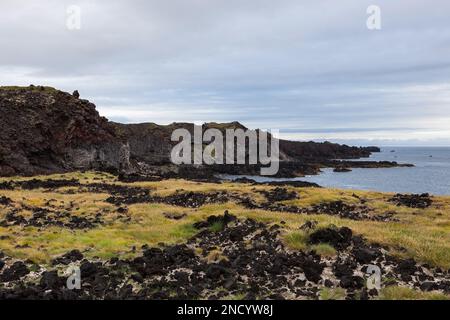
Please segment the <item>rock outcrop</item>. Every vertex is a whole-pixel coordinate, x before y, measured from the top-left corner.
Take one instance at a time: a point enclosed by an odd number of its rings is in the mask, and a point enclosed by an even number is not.
[[[171,142],[171,133],[178,128],[184,128],[193,133],[193,124],[185,123],[175,123],[164,126],[152,123],[132,124],[123,124],[111,122],[98,114],[94,104],[80,98],[80,93],[76,90],[71,94],[48,87],[36,86],[27,87],[0,87],[0,124],[2,129],[0,133],[0,176],[45,174],[65,171],[94,169],[110,171],[135,171],[150,166],[169,165],[172,146],[177,142]],[[352,147],[331,143],[299,142],[280,140],[280,159],[283,163],[280,170],[280,176],[292,176],[317,173],[324,162],[340,158],[350,159],[369,156],[370,152],[377,151],[375,147],[365,148]],[[221,168],[209,168],[204,170],[225,173],[257,173],[260,167],[238,166],[218,166]],[[247,129],[237,122],[223,124],[215,123],[204,124],[203,129],[214,128],[223,131],[227,129]]]
[[[16,87],[0,87],[0,125],[2,129],[0,133],[0,175],[28,175],[58,172],[70,170],[96,168],[100,169],[117,168],[128,165],[127,161],[123,161],[122,155],[127,152],[127,144],[116,135],[116,129],[106,118],[100,117],[93,104],[86,100],[79,99],[77,94],[73,95],[47,87],[37,87],[31,86],[26,88]]]

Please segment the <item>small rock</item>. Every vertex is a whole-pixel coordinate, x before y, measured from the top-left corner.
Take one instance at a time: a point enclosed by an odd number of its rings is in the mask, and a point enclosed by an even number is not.
[[[42,274],[42,276],[40,282],[40,284],[45,290],[50,289],[55,289],[59,288],[64,285],[64,280],[58,276],[57,271],[47,271]]]
[[[80,96],[79,92],[77,91],[79,90],[75,90],[72,94],[72,96],[73,96],[78,99]]]
[[[341,278],[341,287],[348,289],[359,289],[363,287],[364,285],[364,280],[362,277],[356,276],[345,276]]]
[[[433,282],[427,281],[428,282],[424,282],[420,285],[420,289],[423,291],[429,291],[436,290],[438,286],[437,284]]]
[[[3,272],[0,276],[0,281],[2,282],[6,282],[18,280],[22,277],[30,273],[30,271],[25,264],[21,261],[17,261],[7,269],[3,271]]]
[[[351,242],[352,236],[352,232],[348,227],[343,227],[339,229],[327,228],[318,230],[310,235],[309,242],[312,244],[327,243],[333,246],[337,249],[343,249],[349,246]]]
[[[417,270],[416,263],[414,259],[406,259],[408,260],[403,260],[403,261],[399,263],[396,269],[396,272],[400,273],[403,276],[409,276],[413,275],[416,271]]]
[[[317,221],[313,220],[311,221],[309,220],[305,222],[300,228],[302,230],[310,230],[315,229],[318,223]]]
[[[361,248],[356,248],[353,253],[356,260],[360,263],[365,264],[369,263],[373,261],[377,258],[379,254],[380,253],[375,250],[370,248],[366,248],[365,247]]]

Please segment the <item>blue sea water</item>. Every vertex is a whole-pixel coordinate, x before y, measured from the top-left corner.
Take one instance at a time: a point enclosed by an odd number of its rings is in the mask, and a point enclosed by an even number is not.
[[[370,158],[360,160],[370,160],[379,161],[384,160],[391,161],[395,161],[399,163],[409,163],[415,165],[415,167],[383,168],[367,169],[352,169],[352,172],[340,173],[333,172],[333,169],[323,169],[322,173],[318,175],[292,179],[288,180],[299,180],[313,182],[325,187],[330,187],[360,190],[371,190],[387,192],[414,193],[429,193],[437,195],[450,195],[450,147],[383,147],[380,153],[373,153]],[[279,180],[266,177],[250,177],[258,181]]]

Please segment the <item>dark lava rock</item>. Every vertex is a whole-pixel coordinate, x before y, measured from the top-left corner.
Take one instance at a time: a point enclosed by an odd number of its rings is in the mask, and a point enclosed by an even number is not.
[[[352,170],[346,167],[337,167],[333,169],[333,172],[343,173],[344,172],[351,172]]]
[[[124,207],[120,207],[117,209],[117,213],[118,212],[122,214],[126,213],[128,212],[128,208]]]
[[[175,245],[166,249],[164,253],[166,254],[167,260],[171,263],[180,264],[178,265],[183,265],[190,260],[194,258],[195,258],[195,253],[189,248],[185,245],[184,244],[180,245]]]
[[[20,279],[21,277],[26,276],[30,272],[26,265],[22,262],[21,261],[17,261],[7,269],[6,268],[0,276],[0,282],[8,282]]]
[[[144,203],[153,202],[153,198],[149,195],[149,190],[142,188],[132,187],[118,186],[108,187],[104,185],[98,185],[93,188],[98,188],[98,190],[102,190],[107,191],[113,194],[112,196],[107,198],[106,201],[107,202],[114,204],[118,206],[133,204],[140,203]]]
[[[137,273],[135,273],[131,275],[131,279],[139,283],[143,283],[144,282],[144,278],[141,274]]]
[[[318,262],[317,262],[310,258],[308,258],[302,263],[302,268],[305,274],[305,276],[308,280],[313,282],[316,283],[320,281],[322,272],[324,268],[324,265]]]
[[[12,190],[14,189],[14,185],[13,182],[7,181],[3,182],[0,182],[0,190]]]
[[[72,263],[70,262],[74,262],[79,261],[83,259],[83,254],[78,250],[73,250],[69,252],[60,257],[57,258],[52,261],[53,265],[61,264],[66,265]]]
[[[406,206],[412,208],[419,208],[423,209],[428,207],[432,205],[432,200],[429,194],[428,193],[425,193],[421,194],[397,194],[388,201],[393,202],[397,204],[397,206],[402,206],[400,205]]]
[[[73,229],[91,229],[95,227],[99,224],[101,224],[101,220],[96,217],[93,221],[89,218],[76,216],[71,216],[70,221],[64,225],[67,227]]]
[[[344,249],[351,244],[352,236],[352,232],[348,227],[343,227],[339,229],[330,228],[322,229],[316,231],[310,235],[309,239],[309,243],[313,244],[326,243],[331,245],[337,249]]]
[[[309,220],[305,222],[300,228],[302,230],[311,230],[315,229],[318,223],[317,221],[309,221]]]
[[[0,199],[0,205],[8,206],[9,205],[13,202],[12,201],[10,198],[3,196],[1,196]]]
[[[379,293],[377,289],[375,288],[374,288],[370,290],[369,289],[368,294],[371,296],[378,296]]]
[[[185,213],[176,213],[170,212],[168,213],[167,212],[163,213],[164,216],[169,219],[175,220],[179,220],[187,216],[187,214]]]
[[[195,223],[194,222],[194,227],[198,229],[207,228],[217,223],[219,223],[224,227],[225,227],[231,222],[237,220],[236,216],[235,216],[231,214],[227,211],[226,210],[222,216],[217,216],[213,215],[208,217],[206,221],[202,221]]]
[[[345,288],[346,289],[361,289],[365,284],[364,278],[357,276],[342,276],[340,280],[341,287]]]
[[[268,201],[260,204],[247,197],[237,197],[239,204],[249,209],[261,209],[269,211],[274,211],[287,212],[297,214],[325,214],[353,220],[389,221],[397,221],[394,217],[393,219],[394,213],[387,212],[389,213],[374,215],[369,213],[373,210],[364,205],[351,205],[347,204],[342,201],[334,201],[321,203],[308,208],[305,208],[293,205],[288,205],[275,201]]]
[[[229,198],[226,192],[221,191],[221,192],[204,193],[194,192],[176,192],[175,194],[164,197],[153,197],[152,201],[165,203],[171,205],[186,207],[191,208],[198,208],[205,204],[218,203],[223,203],[229,200]]]
[[[360,293],[360,300],[369,300],[369,294],[366,288],[363,288]]]
[[[74,179],[67,180],[67,179],[56,180],[52,179],[44,180],[32,179],[30,180],[23,181],[19,183],[18,183],[22,189],[29,190],[41,188],[52,189],[64,187],[69,187],[80,186],[80,182],[78,180]]]
[[[160,181],[164,178],[158,175],[152,176],[154,175],[143,175],[136,173],[125,173],[121,172],[118,176],[118,180],[122,182],[130,183],[137,182],[149,182]]]
[[[340,200],[336,200],[338,201],[325,202],[315,205],[309,210],[310,213],[321,214],[326,214],[354,220],[362,220],[366,219],[370,220],[372,218],[367,214],[370,210],[367,206],[348,204]]]
[[[99,265],[100,264],[88,261],[83,261],[80,267],[80,271],[82,276],[85,277],[90,277],[94,275],[98,272],[99,268],[98,269]]]
[[[426,281],[427,282],[423,282],[420,286],[420,289],[423,291],[431,291],[436,290],[440,287],[439,286],[438,284],[434,282]]]
[[[90,192],[107,192],[113,195],[105,200],[108,202],[117,205],[117,206],[140,203],[145,203],[154,202],[190,208],[197,208],[203,205],[213,203],[222,203],[228,201],[229,197],[225,191],[208,193],[192,192],[177,192],[171,195],[163,197],[150,195],[149,190],[145,188],[124,186],[107,184],[91,184],[87,186]]]
[[[396,271],[404,277],[406,278],[409,276],[413,275],[417,270],[416,263],[414,259],[406,259],[408,260],[404,260],[399,263],[396,269]]]
[[[5,226],[16,225],[40,227],[53,226],[63,227],[73,229],[89,229],[103,223],[99,216],[94,217],[96,218],[71,215],[69,211],[61,211],[52,209],[33,207],[27,207],[26,209],[32,211],[32,216],[28,219],[21,215],[20,210],[14,209],[7,213],[4,220],[0,221],[0,225]]]
[[[367,264],[377,259],[377,258],[380,254],[379,250],[378,250],[371,248],[365,247],[361,247],[359,248],[355,248],[353,251],[354,256],[356,261],[362,264]]]
[[[255,180],[244,177],[240,177],[240,178],[233,179],[232,181],[235,183],[244,183],[253,184],[257,182]]]
[[[325,287],[332,288],[334,285],[334,283],[330,280],[329,279],[325,279],[324,283]]]
[[[366,273],[368,267],[360,264],[376,261],[386,279],[392,279],[388,284],[407,285],[424,291],[435,290],[450,292],[450,280],[446,271],[423,266],[418,267],[414,260],[405,260],[387,255],[379,246],[366,243],[362,237],[352,236],[351,230],[329,228],[313,234],[320,240],[343,247],[335,257],[324,259],[312,252],[286,249],[280,236],[280,228],[249,219],[240,221],[228,213],[221,216],[212,216],[204,222],[235,222],[216,232],[204,229],[183,244],[155,247],[141,246],[141,254],[136,250],[137,257],[123,260],[116,257],[107,261],[90,261],[85,259],[79,262],[82,280],[82,290],[69,290],[65,288],[65,278],[57,276],[60,266],[36,272],[36,279],[22,278],[29,272],[25,262],[16,262],[0,274],[1,282],[10,282],[0,287],[0,299],[208,299],[217,299],[240,293],[248,299],[318,298],[320,289],[324,286],[332,288],[339,287],[344,288],[348,299],[364,298],[371,299],[378,295],[377,291],[363,289],[366,281],[357,274]],[[82,259],[81,252],[71,251],[58,258],[65,257],[69,261]],[[323,269],[330,265],[334,275],[324,275]],[[430,270],[433,276],[423,276],[422,267]]]
[[[289,200],[296,199],[298,194],[294,191],[289,191],[285,188],[277,187],[276,188],[268,191],[259,191],[266,197],[267,201],[272,202]]]
[[[353,275],[354,271],[352,271],[356,268],[356,264],[353,261],[349,260],[348,261],[338,262],[335,263],[333,267],[334,274],[335,274],[337,278],[347,277],[351,277]]]
[[[55,289],[63,287],[65,284],[65,279],[58,276],[57,271],[47,271],[42,274],[42,276],[40,282],[40,284],[45,290],[50,289]]]
[[[77,99],[79,99],[80,95],[78,91],[79,90],[75,90],[72,94],[72,96],[76,98]]]
[[[206,277],[210,278],[214,280],[218,280],[221,276],[226,277],[232,273],[229,269],[222,266],[218,264],[212,264],[208,266],[206,270]]]
[[[95,105],[85,100],[79,99],[70,94],[48,87],[21,87],[7,88],[1,87],[0,92],[0,155],[0,176],[45,174],[78,169],[79,163],[85,163],[85,169],[99,168],[104,169],[111,167],[119,168],[121,149],[124,144],[115,131],[114,125],[99,115],[95,109]],[[91,154],[104,154],[101,158]]]
[[[0,272],[2,270],[5,264],[5,262],[1,260],[0,261]]]

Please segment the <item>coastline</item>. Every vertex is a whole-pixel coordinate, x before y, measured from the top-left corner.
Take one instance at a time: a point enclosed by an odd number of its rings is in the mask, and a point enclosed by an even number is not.
[[[388,168],[384,167],[374,168],[352,168],[340,167],[341,171],[334,168],[322,168],[320,173],[316,175],[307,175],[303,177],[293,178],[276,178],[246,175],[245,177],[259,182],[268,181],[302,181],[306,183],[314,183],[324,187],[330,188],[387,192],[414,193],[429,193],[435,195],[450,195],[450,147],[409,147],[382,147],[380,153],[374,153],[367,159],[361,159],[361,161],[398,161],[400,166]],[[222,178],[242,178],[242,176],[237,176],[223,175]],[[415,166],[401,166],[406,163],[411,163]]]

